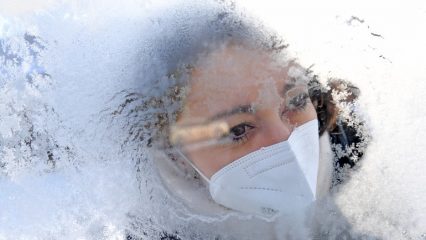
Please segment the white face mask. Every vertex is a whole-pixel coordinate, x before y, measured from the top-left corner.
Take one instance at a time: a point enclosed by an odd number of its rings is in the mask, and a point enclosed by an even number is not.
[[[209,183],[209,188],[212,198],[218,203],[229,208],[240,211],[268,217],[280,214],[286,215],[306,208],[315,200],[319,158],[319,144],[318,123],[317,118],[304,124],[296,128],[291,134],[288,140],[266,147],[264,147],[232,162],[214,174],[209,181],[193,164],[191,164]]]

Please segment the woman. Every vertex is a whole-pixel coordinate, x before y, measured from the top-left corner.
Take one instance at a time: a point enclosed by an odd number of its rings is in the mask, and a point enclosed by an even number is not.
[[[368,138],[364,130],[364,125],[353,108],[341,113],[359,96],[359,89],[342,80],[330,80],[326,87],[322,86],[310,70],[302,67],[292,58],[288,56],[287,47],[279,37],[255,21],[239,14],[235,9],[218,7],[215,11],[198,13],[205,23],[191,27],[190,37],[181,34],[197,17],[185,17],[173,27],[174,31],[165,38],[160,35],[157,42],[158,60],[163,68],[153,80],[146,83],[144,92],[127,94],[127,99],[120,107],[120,112],[128,110],[127,116],[138,116],[139,121],[131,126],[130,139],[139,139],[152,149],[150,154],[168,192],[184,203],[192,211],[202,215],[213,213],[219,215],[231,212],[252,215],[262,219],[271,219],[282,216],[291,218],[309,209],[316,200],[328,194],[332,186],[344,180],[345,169],[354,167],[364,152]],[[209,189],[207,194],[195,194],[193,188]],[[137,107],[132,108],[127,105],[135,102]]]

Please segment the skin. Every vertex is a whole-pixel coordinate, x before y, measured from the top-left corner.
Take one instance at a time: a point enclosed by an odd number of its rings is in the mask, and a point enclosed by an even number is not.
[[[194,148],[187,145],[182,145],[182,151],[209,180],[212,175],[230,163],[262,147],[269,146],[287,140],[294,128],[316,118],[315,109],[308,97],[304,99],[297,109],[288,106],[291,100],[307,92],[306,85],[298,83],[294,84],[289,77],[289,70],[296,65],[281,66],[268,53],[242,46],[228,45],[215,50],[203,57],[193,69],[191,78],[189,91],[182,111],[177,120],[177,126],[188,126],[214,122],[226,123],[229,127],[230,132],[223,137],[218,137],[217,144],[209,144]],[[242,108],[232,114],[222,114],[239,108],[239,106],[250,106],[249,111],[241,111]],[[289,90],[285,88],[296,85]]]

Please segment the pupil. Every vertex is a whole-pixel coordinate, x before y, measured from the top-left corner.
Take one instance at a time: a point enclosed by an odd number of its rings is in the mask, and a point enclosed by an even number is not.
[[[292,99],[290,102],[293,106],[298,107],[302,106],[304,103],[305,97],[306,99],[306,94],[302,94]]]
[[[234,130],[232,130],[235,136],[239,136],[243,134],[244,134],[245,130],[245,127],[241,125],[239,126],[237,126],[232,129]]]

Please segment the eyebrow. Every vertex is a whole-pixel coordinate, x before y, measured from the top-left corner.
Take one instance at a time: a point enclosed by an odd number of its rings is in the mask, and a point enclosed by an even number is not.
[[[232,110],[225,111],[213,116],[214,117],[209,118],[209,122],[212,121],[217,120],[221,118],[228,117],[237,114],[246,113],[250,114],[254,114],[256,111],[255,107],[251,104],[246,104],[248,105],[243,105],[230,109]],[[296,87],[297,85],[295,80],[285,84],[281,92],[282,96],[285,96],[285,93],[292,89]]]
[[[290,90],[296,87],[297,85],[297,80],[293,78],[290,78],[289,80],[284,86],[281,93],[283,96]]]
[[[255,107],[251,104],[246,104],[248,105],[244,105],[238,106],[228,111],[225,111],[218,114],[208,119],[211,121],[217,120],[221,118],[226,117],[237,114],[246,113],[252,114],[255,113]]]
[[[285,84],[285,85],[282,90],[282,92],[281,92],[284,97],[285,93],[292,89],[296,87],[296,83],[294,82],[289,83]]]

